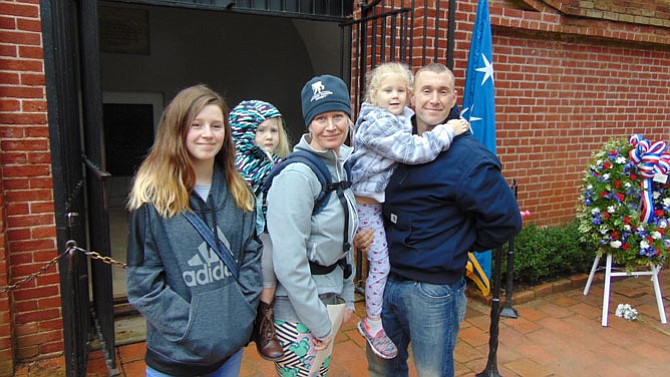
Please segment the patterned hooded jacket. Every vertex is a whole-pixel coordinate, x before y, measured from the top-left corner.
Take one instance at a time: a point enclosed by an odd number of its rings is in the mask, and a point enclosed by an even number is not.
[[[255,194],[258,195],[265,176],[280,160],[280,156],[274,155],[270,158],[263,148],[255,145],[255,138],[257,127],[266,120],[282,116],[278,109],[270,103],[258,100],[246,100],[241,102],[230,111],[229,118],[236,149],[236,158],[235,162],[238,170],[246,181],[252,188]]]

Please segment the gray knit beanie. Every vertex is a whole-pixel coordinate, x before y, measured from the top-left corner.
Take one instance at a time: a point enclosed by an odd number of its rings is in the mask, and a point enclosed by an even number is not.
[[[320,114],[331,111],[343,111],[351,118],[351,107],[349,91],[346,85],[340,78],[330,75],[321,75],[313,78],[306,83],[303,88],[301,93],[302,105],[302,111],[306,126],[309,126],[313,119]]]

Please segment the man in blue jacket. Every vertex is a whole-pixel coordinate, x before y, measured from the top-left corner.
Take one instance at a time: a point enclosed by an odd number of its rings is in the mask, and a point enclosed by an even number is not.
[[[368,348],[369,375],[391,377],[408,376],[408,344],[412,344],[413,360],[419,376],[454,377],[454,364],[453,353],[461,323],[465,316],[466,304],[464,275],[468,251],[480,251],[497,248],[518,233],[521,227],[521,218],[516,199],[503,176],[499,160],[468,132],[455,137],[449,150],[441,154],[432,162],[421,165],[399,165],[386,189],[386,201],[383,208],[390,257],[391,271],[385,288],[382,314],[383,328],[399,349],[396,359],[384,360],[375,356]],[[415,108],[415,116],[412,120],[414,131],[419,135],[459,114],[450,111],[455,107],[457,94],[454,88],[454,75],[445,65],[432,63],[418,70],[415,76],[414,90],[410,97]]]

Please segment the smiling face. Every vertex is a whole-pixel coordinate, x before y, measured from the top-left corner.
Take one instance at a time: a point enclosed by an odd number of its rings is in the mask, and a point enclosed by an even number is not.
[[[350,120],[347,114],[342,111],[330,111],[318,115],[313,119],[308,128],[311,134],[312,139],[309,145],[316,150],[323,151],[332,149],[339,153],[339,149],[346,139]]]
[[[447,118],[451,109],[456,104],[457,94],[454,88],[453,76],[448,72],[421,71],[415,76],[414,89],[411,96],[411,100],[414,106],[416,115],[417,129],[420,133],[431,129],[435,126],[444,122]]]
[[[408,84],[406,78],[399,74],[390,73],[382,77],[378,90],[377,88],[371,96],[372,104],[375,106],[385,109],[395,115],[399,115],[403,113],[408,99]]]
[[[220,107],[216,105],[206,105],[203,109],[193,120],[190,125],[186,137],[186,147],[190,155],[192,164],[197,165],[210,164],[214,164],[215,157],[222,148],[225,135],[225,127],[223,113]]]
[[[257,126],[255,137],[255,144],[264,149],[268,153],[273,154],[279,145],[280,139],[280,118],[272,118],[264,121]]]

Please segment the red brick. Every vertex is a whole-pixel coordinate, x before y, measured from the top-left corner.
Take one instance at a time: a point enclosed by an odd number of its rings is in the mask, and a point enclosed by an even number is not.
[[[49,271],[53,271],[53,273],[40,275],[36,280],[36,284],[39,286],[48,285],[56,285],[60,283],[60,275],[57,273],[58,271],[57,267],[53,266]],[[42,304],[40,301],[40,305]]]
[[[145,360],[138,360],[138,361],[127,363],[129,364],[124,364],[124,369],[128,374],[126,375],[131,376],[138,376],[144,374],[146,370],[146,365],[144,361]]]
[[[24,131],[23,127],[17,126],[7,126],[3,125],[0,129],[0,137],[6,139],[15,138],[19,139],[24,137]],[[15,100],[8,100],[2,102],[17,108],[14,110],[20,110],[20,102]]]
[[[36,251],[32,253],[34,262],[37,263],[41,263],[50,261],[56,257],[57,255],[57,251],[53,250],[47,250],[45,251]],[[40,239],[44,239],[37,237],[33,237],[34,240]],[[55,236],[51,238],[55,241]],[[52,227],[48,227],[52,229],[54,228]],[[31,233],[34,229],[34,227],[31,231]]]
[[[50,309],[48,310],[43,310],[31,312],[24,313],[20,313],[16,314],[15,319],[16,323],[19,324],[37,321],[49,320],[57,318],[60,316],[60,311],[56,309]]]
[[[0,43],[5,43],[23,45],[41,45],[41,38],[40,34],[32,32],[10,31],[12,32],[6,32],[0,33]]]
[[[13,57],[17,57],[17,47],[12,45],[6,45],[0,44],[0,56]]]
[[[48,139],[49,135],[49,130],[47,126],[45,125],[38,125],[40,126],[25,127],[25,129],[26,137],[37,138],[41,138]]]
[[[10,337],[0,337],[0,352],[9,348],[13,346],[13,339]],[[9,326],[1,326],[0,329],[1,329],[7,333],[10,331]],[[1,356],[3,354],[1,353],[0,353]],[[13,357],[13,354],[12,356],[9,357]]]
[[[11,266],[12,275],[17,277],[22,276],[27,276],[32,274],[38,271],[43,265],[43,263],[28,263],[30,264],[15,265]],[[29,242],[35,242],[34,240]]]
[[[32,263],[34,262],[32,257],[34,253],[13,253],[10,257],[10,262],[12,265],[21,264]]]
[[[38,309],[38,305],[36,300],[31,300],[29,301],[15,302],[14,305],[13,312],[17,313],[19,312],[23,312],[34,311]]]
[[[29,141],[23,140],[4,140],[0,141],[0,145],[4,151],[26,151],[30,150],[34,151],[41,150],[48,150],[48,142],[49,141],[45,140],[34,139]]]
[[[146,352],[146,343],[137,343],[121,347],[119,350],[120,356],[125,363],[139,360],[143,360]]]
[[[19,46],[19,56],[23,58],[34,59],[44,59],[44,52],[42,47],[34,46]],[[29,81],[27,82],[22,82],[23,84],[34,85],[40,81]],[[45,79],[42,79],[42,85]]]
[[[26,153],[4,153],[0,159],[3,165],[16,164],[23,164],[27,163],[27,157]],[[28,188],[27,184],[29,180],[25,179],[25,186],[21,186],[22,183],[18,182],[14,182],[15,187],[10,185],[6,186],[7,189],[20,188]]]
[[[39,350],[37,346],[33,346],[23,347],[17,344],[16,358],[20,360],[23,360],[32,358],[38,355],[39,354]]]
[[[36,239],[47,238],[55,238],[56,236],[56,231],[55,227],[51,226],[47,226],[45,227],[35,227],[31,229],[31,236]],[[52,210],[53,212],[53,205],[51,205]]]
[[[38,331],[38,324],[33,322],[34,323],[29,323],[25,324],[17,325],[14,327],[16,336],[23,336],[37,333]],[[25,311],[27,310],[23,310],[21,311]]]
[[[50,343],[40,345],[39,348],[39,352],[42,354],[49,354],[58,353],[58,354],[62,353],[64,349],[64,345],[62,341],[62,334],[61,337],[58,341]]]
[[[29,205],[26,203],[12,203],[10,202],[7,206],[7,215],[13,216],[17,215],[21,215],[28,214],[29,212]]]
[[[21,102],[21,110],[25,112],[47,112],[47,105],[46,101],[42,100],[25,100]],[[44,82],[44,75],[23,74],[22,77],[23,84],[26,84],[26,81],[34,81],[36,85],[40,81]],[[36,135],[30,135],[34,137]]]
[[[0,72],[0,82],[8,85],[13,84],[19,84],[19,77],[18,73],[10,72]],[[10,101],[0,100],[0,111],[13,111],[17,109],[13,106],[9,108],[4,102],[12,103],[17,101]]]
[[[47,121],[46,114],[24,113],[19,113],[15,114],[11,113],[0,114],[0,121],[6,124],[16,124],[25,125],[42,124],[46,124]]]
[[[7,232],[7,237],[8,239],[13,241],[20,240],[26,240],[31,238],[31,230],[27,228],[23,228],[21,229],[9,229]]]
[[[37,153],[29,153],[28,156],[28,162],[32,164],[47,164],[51,163],[51,154],[48,152],[39,152]]]
[[[25,19],[18,19],[17,22],[17,28],[21,30],[26,31],[41,32],[41,23],[38,19],[33,20]]]
[[[44,98],[44,91],[40,88],[27,86],[29,87],[0,87],[0,97],[17,98]],[[21,60],[20,61],[0,59],[0,66],[4,65],[7,70],[29,71],[36,72],[41,72],[41,63],[37,62]]]
[[[14,292],[15,298],[17,301],[28,300],[38,298],[55,296],[55,295],[59,294],[59,290],[58,286],[53,286],[41,287],[37,288],[25,289],[24,286]],[[40,318],[43,319],[51,319],[49,318]]]
[[[10,247],[13,252],[28,251],[47,250],[55,248],[55,244],[53,240],[28,240],[26,241],[10,241]]]
[[[6,193],[6,199],[8,202],[19,201],[33,201],[38,200],[43,201],[52,199],[52,193],[50,190],[38,189],[33,189],[29,190],[16,190]],[[27,167],[24,169],[20,169],[29,172],[32,170],[31,175],[47,175],[42,172],[46,169],[47,173],[49,168],[45,167],[41,170],[36,167]],[[28,175],[27,173],[23,175],[18,175],[19,177],[23,177]],[[10,169],[8,167],[5,171]]]
[[[17,336],[17,343],[21,346],[28,346],[37,345],[50,342],[61,339],[61,333],[60,329],[55,331],[45,332],[41,332],[38,334],[34,334],[21,336]]]
[[[16,16],[32,18],[38,18],[39,14],[39,9],[37,6],[17,3],[4,2],[0,4],[0,14],[11,16]]]
[[[29,183],[31,188],[43,188],[52,189],[53,187],[53,179],[49,177],[50,178],[38,177],[30,177],[29,179]]]
[[[51,214],[45,214],[47,215],[26,216],[16,217],[10,218],[12,226],[18,227],[27,226],[38,226],[45,225],[54,224],[54,216]],[[22,251],[20,250],[12,249],[15,252]]]
[[[4,15],[0,17],[0,29],[4,29],[11,30],[16,29],[16,18],[10,17],[4,17]]]
[[[63,323],[62,318],[52,320],[48,321],[43,321],[39,322],[39,328],[41,331],[58,330],[63,328]]]

